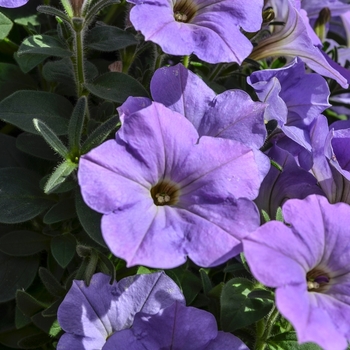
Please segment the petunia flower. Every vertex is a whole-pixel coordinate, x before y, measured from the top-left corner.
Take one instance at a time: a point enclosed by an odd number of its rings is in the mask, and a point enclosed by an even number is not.
[[[169,349],[180,350],[184,349],[189,350],[249,350],[245,344],[239,339],[230,333],[218,331],[215,317],[209,312],[192,307],[188,307],[178,302],[174,302],[173,304],[153,315],[141,312],[136,315],[132,327],[116,333],[110,337],[103,348],[103,350],[120,350]]]
[[[261,148],[266,138],[266,130],[263,116],[266,105],[260,102],[253,101],[247,93],[241,90],[236,89],[228,90],[218,95],[204,83],[202,79],[181,64],[178,64],[172,67],[164,67],[157,70],[153,75],[150,86],[152,96],[154,100],[183,115],[192,122],[198,132],[199,136],[209,136],[226,138],[235,140],[257,149]]]
[[[172,1],[166,0],[127,0],[135,5],[130,11],[130,19],[136,30],[141,31],[147,41],[149,40],[159,45],[165,53],[173,55],[189,55],[193,53],[203,60],[209,63],[230,62],[236,62],[240,64],[252,52],[252,44],[241,31],[241,27],[245,32],[255,32],[260,29],[262,21],[262,14],[263,0],[252,0],[248,2],[241,0],[236,1],[226,0],[217,1],[213,0],[176,0]]]
[[[275,295],[277,308],[284,317],[291,322],[296,331],[299,343],[313,342],[321,346],[325,350],[345,350],[350,339],[350,299],[349,295],[350,285],[350,206],[344,203],[330,204],[326,198],[318,195],[312,195],[302,200],[292,199],[286,202],[282,209],[284,219],[287,225],[276,221],[270,221],[243,240],[245,256],[253,274],[259,281],[265,285],[276,289]]]
[[[311,152],[310,135],[309,137],[310,125],[317,116],[330,106],[328,99],[330,94],[328,86],[324,78],[317,74],[306,74],[304,63],[296,57],[291,63],[284,67],[279,69],[269,69],[253,72],[247,79],[248,83],[253,87],[259,99],[267,104],[264,115],[265,121],[276,120],[279,128],[283,131],[285,135]]]
[[[295,198],[302,199],[311,194],[315,194],[324,195],[323,191],[317,184],[317,180],[312,174],[298,166],[292,155],[288,152],[274,145],[267,151],[267,156],[281,166],[282,170],[276,168],[275,166],[271,166],[270,170],[264,179],[261,185],[258,197],[254,200],[260,210],[264,210],[268,214],[270,218],[275,218],[278,207],[281,207],[285,202],[291,198]]]
[[[132,326],[135,314],[141,311],[150,315],[158,313],[162,309],[176,302],[185,303],[183,295],[176,284],[162,272],[152,274],[138,275],[124,278],[118,282],[110,283],[110,276],[100,273],[94,274],[88,287],[82,280],[74,280],[72,286],[58,309],[58,322],[66,333],[62,335],[58,343],[57,350],[98,350],[102,349],[108,338],[117,332]]]
[[[20,7],[25,5],[29,0],[0,0],[0,7],[9,8],[15,8]]]
[[[78,178],[84,200],[93,209],[103,214],[101,226],[104,239],[113,254],[126,260],[129,266],[140,264],[153,267],[170,268],[183,264],[188,256],[197,264],[203,266],[214,266],[222,263],[241,251],[241,239],[259,226],[259,214],[252,200],[257,196],[260,185],[270,166],[269,159],[258,150],[253,150],[237,141],[203,136],[198,140],[198,134],[193,125],[182,115],[154,102],[140,110],[139,99],[130,98],[127,102],[129,114],[121,115],[122,125],[114,140],[109,140],[80,158]]]
[[[313,42],[308,33],[308,31],[303,19],[298,10],[293,4],[292,0],[270,0],[276,14],[276,20],[284,24],[279,26],[274,26],[271,35],[261,40],[250,55],[250,59],[258,60],[270,57],[278,57],[282,56],[291,57],[299,57],[312,69],[316,72],[327,77],[334,79],[345,89],[348,85],[347,78],[340,73],[329,62],[330,59],[326,59],[319,48],[313,45]]]

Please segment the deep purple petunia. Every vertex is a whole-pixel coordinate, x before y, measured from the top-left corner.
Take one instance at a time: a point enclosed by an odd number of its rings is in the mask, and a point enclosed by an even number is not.
[[[253,274],[259,281],[267,286],[276,288],[276,304],[281,314],[289,320],[295,328],[299,343],[314,342],[326,350],[345,350],[350,339],[350,298],[349,294],[350,286],[350,206],[344,203],[330,204],[324,196],[312,195],[302,200],[292,199],[286,202],[282,209],[284,219],[287,225],[276,221],[270,221],[243,240],[245,256]]]
[[[25,5],[29,0],[0,0],[0,7],[9,8],[15,8],[20,7]]]
[[[102,234],[110,250],[117,256],[126,259],[128,266],[141,264],[154,267],[169,268],[181,265],[188,255],[196,264],[203,266],[213,266],[224,262],[241,251],[241,239],[259,226],[259,214],[252,200],[257,196],[260,185],[270,166],[268,158],[259,151],[251,149],[237,141],[203,136],[198,141],[198,134],[193,125],[183,116],[155,102],[140,110],[138,98],[130,98],[127,102],[129,114],[121,115],[122,125],[114,140],[109,140],[80,158],[78,178],[84,200],[93,209],[104,214],[102,220]]]
[[[226,138],[236,140],[245,144],[253,148],[261,148],[266,138],[266,130],[263,116],[266,105],[262,103],[253,101],[247,93],[241,90],[236,89],[228,90],[218,95],[204,83],[202,79],[181,64],[171,67],[164,67],[157,70],[153,75],[150,86],[152,96],[154,100],[183,115],[190,120],[197,130],[200,136],[204,135],[209,136]]]
[[[132,327],[116,333],[110,337],[103,348],[103,350],[122,350],[126,349],[131,350],[157,349],[190,350],[249,350],[243,342],[232,334],[218,331],[216,321],[213,315],[209,312],[192,307],[188,307],[175,301],[171,306],[161,310],[156,315],[149,315],[143,312],[138,313],[135,317],[134,322]]]
[[[72,286],[58,309],[58,320],[61,327],[66,333],[61,336],[57,348],[59,350],[101,350],[108,338],[117,332],[132,326],[135,314],[141,311],[150,315],[158,313],[162,309],[176,302],[185,303],[183,295],[176,284],[163,272],[158,272],[152,274],[138,275],[124,278],[118,282],[110,283],[110,276],[100,273],[93,275],[89,287],[85,285],[84,281],[74,280]]]
[[[261,28],[263,0],[252,0],[248,2],[243,0],[220,0],[176,0],[172,1],[166,0],[127,0],[135,5],[130,11],[130,19],[136,30],[140,30],[147,40],[157,43],[165,53],[173,55],[189,55],[193,53],[203,60],[209,63],[230,62],[236,62],[240,64],[252,52],[252,44],[242,33],[240,28],[247,32],[256,32]]]

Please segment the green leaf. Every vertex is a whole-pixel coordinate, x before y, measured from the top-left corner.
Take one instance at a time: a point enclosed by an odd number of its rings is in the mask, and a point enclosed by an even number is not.
[[[55,223],[71,219],[72,218],[76,217],[75,207],[75,203],[74,198],[65,198],[59,202],[54,205],[45,215],[43,219],[44,223],[49,225]]]
[[[190,271],[182,267],[165,271],[167,275],[173,279],[178,285],[181,289],[185,297],[187,304],[191,304],[198,294],[202,288],[202,284],[200,279]]]
[[[17,65],[6,63],[0,63],[0,101],[15,92],[19,90],[33,90],[37,89],[37,84],[33,78],[29,75],[22,72]]]
[[[274,294],[273,292],[269,290],[260,289],[256,289],[254,290],[248,294],[248,298],[255,299],[268,299],[274,301],[275,299]]]
[[[30,317],[26,316],[18,307],[19,306],[16,306],[15,313],[15,325],[17,329],[23,328],[31,323],[31,321]]]
[[[3,14],[0,11],[0,40],[1,40],[5,39],[11,30],[13,25],[12,21]]]
[[[231,332],[235,330],[249,325],[263,318],[271,309],[274,303],[270,300],[258,298],[251,299],[247,296],[254,290],[254,284],[249,280],[242,278],[233,278],[227,282],[223,288],[221,296],[221,324],[224,331]]]
[[[101,26],[96,26],[89,31],[85,39],[86,43],[86,47],[99,51],[110,52],[119,50],[128,46],[137,44],[138,42],[134,36],[134,35],[114,26],[100,25]]]
[[[242,273],[242,272],[246,271],[245,267],[240,263],[236,262],[234,263],[232,263],[224,268],[224,273],[229,273],[234,274],[238,272]]]
[[[2,168],[0,171],[0,189],[1,193],[0,200],[0,222],[7,223],[18,223],[27,221],[35,217],[41,213],[52,204],[52,201],[43,193],[39,187],[39,177],[32,171],[22,168]]]
[[[43,122],[41,120],[34,118],[33,123],[37,131],[42,135],[45,140],[52,148],[55,151],[62,156],[63,159],[67,158],[68,154],[68,150],[66,147],[53,131]]]
[[[45,141],[42,136],[29,133],[23,131],[16,139],[16,147],[23,152],[39,158],[57,162],[60,158],[49,146]]]
[[[77,215],[82,226],[89,236],[96,242],[102,246],[107,247],[103,239],[101,229],[100,227],[101,223],[102,214],[96,212],[89,208],[84,202],[79,189],[76,192],[75,202]]]
[[[116,128],[120,122],[119,123],[119,118],[118,116],[114,116],[102,124],[93,131],[87,138],[84,142],[81,148],[81,153],[84,154],[101,144],[108,136],[112,131],[116,131]]]
[[[62,11],[54,7],[43,5],[37,7],[37,11],[42,13],[50,15],[59,17],[60,18],[66,22],[68,24],[71,22],[69,17]]]
[[[274,350],[322,350],[322,348],[317,345],[313,343],[308,343],[298,344],[297,339],[296,333],[293,331],[288,332],[282,333],[268,339],[269,349]]]
[[[60,298],[53,303],[46,309],[42,311],[42,315],[45,317],[48,317],[57,315],[57,312],[60,305],[62,301],[62,299]]]
[[[21,44],[17,52],[17,56],[21,57],[22,55],[35,54],[50,56],[64,57],[68,57],[72,56],[72,52],[68,50],[66,46],[54,37],[46,35],[35,35],[25,39]]]
[[[58,320],[57,320],[53,322],[49,331],[49,335],[53,337],[56,337],[60,332],[62,330],[58,322]]]
[[[49,270],[43,267],[39,267],[39,275],[45,287],[50,294],[54,296],[61,297],[65,296],[66,292],[66,290]]]
[[[90,23],[101,10],[106,7],[111,5],[120,3],[120,0],[99,0],[101,1],[94,2],[94,3],[91,7],[87,6],[85,6],[85,10],[82,14],[85,18],[86,26],[90,24]]]
[[[64,182],[71,173],[77,168],[77,164],[76,164],[72,162],[68,159],[58,166],[52,174],[48,180],[44,188],[44,192],[48,194],[49,193],[53,192],[60,184]]]
[[[38,328],[31,324],[27,326],[20,329],[8,330],[10,331],[0,334],[0,343],[10,347],[11,347],[12,350],[13,348],[18,349],[20,348],[18,344],[18,342],[30,336],[41,334],[43,334]],[[27,347],[25,347],[21,349],[30,349]],[[4,349],[8,349],[6,348],[4,347]]]
[[[48,244],[49,238],[43,235],[36,232],[21,230],[23,231],[16,231],[10,232],[4,235],[0,239],[0,251],[6,254],[14,256],[29,256],[37,253],[48,248]]]
[[[49,335],[50,333],[51,328],[55,321],[57,321],[57,315],[51,316],[52,317],[47,317],[43,316],[41,312],[39,312],[31,317],[31,319],[34,325],[36,326],[44,332]]]
[[[212,289],[213,287],[212,283],[208,275],[205,270],[205,269],[202,268],[199,270],[202,282],[204,295],[206,295],[207,296]]]
[[[72,114],[69,125],[68,129],[68,133],[69,147],[70,151],[74,150],[78,151],[80,148],[80,143],[81,137],[84,121],[86,111],[87,101],[86,97],[81,97],[77,102]]]
[[[40,334],[33,334],[18,341],[18,347],[19,345],[21,349],[35,349],[40,348],[47,343],[52,341],[49,335],[46,334],[42,332],[38,333]]]
[[[149,96],[143,85],[136,80],[130,76],[122,73],[114,72],[109,72],[100,76],[91,83],[85,84],[86,89],[94,95],[107,100],[119,103],[123,103],[129,96],[138,96],[149,97]]]
[[[283,214],[282,212],[282,208],[280,207],[278,207],[276,213],[276,219],[277,221],[284,222]]]
[[[11,167],[27,167],[30,162],[27,156],[16,148],[16,139],[17,138],[0,133],[0,168]]]
[[[20,56],[18,56],[17,51],[14,55],[14,57],[20,68],[23,73],[27,73],[30,71],[45,60],[45,59],[49,57],[48,55],[41,55],[35,54],[37,55],[28,54],[24,54]]]
[[[28,317],[30,317],[34,315],[45,308],[45,304],[44,304],[40,301],[39,301],[29,294],[24,291],[18,290],[16,294],[16,304],[21,311]]]
[[[55,236],[51,241],[51,251],[53,256],[59,265],[64,268],[68,265],[73,258],[75,254],[76,250],[76,241],[73,235],[69,234],[63,234],[65,235]]]
[[[0,102],[0,119],[16,126],[25,131],[37,134],[33,122],[34,118],[39,119],[44,122],[58,135],[63,135],[67,133],[68,125],[68,119],[72,112],[72,105],[67,99],[62,96],[46,92],[32,91],[18,91]]]
[[[5,302],[14,299],[18,289],[26,289],[30,286],[34,279],[36,275],[40,260],[39,255],[37,255],[26,257],[14,257],[1,253],[0,254],[0,279],[1,283],[0,294],[0,303]]]
[[[269,215],[265,210],[261,209],[261,212],[265,222],[267,222],[271,221],[271,219]]]

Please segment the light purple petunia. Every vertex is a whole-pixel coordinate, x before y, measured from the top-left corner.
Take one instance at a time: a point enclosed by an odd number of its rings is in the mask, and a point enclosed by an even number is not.
[[[327,119],[321,114],[315,121],[311,130],[311,137],[313,149],[313,165],[311,170],[327,197],[331,203],[344,202],[350,204],[350,159],[349,155],[350,141],[350,128],[343,129],[338,127],[344,126],[348,128],[349,124],[347,121],[334,123],[333,129],[329,130]]]
[[[268,69],[254,72],[247,80],[250,85],[254,88],[259,99],[267,104],[264,116],[265,120],[269,121],[273,119],[277,121],[279,128],[283,131],[285,135],[311,152],[310,135],[309,137],[310,125],[317,116],[330,106],[328,100],[330,92],[327,84],[324,78],[317,74],[306,74],[304,64],[301,60],[296,58],[291,63],[284,67],[279,69]]]
[[[0,7],[9,8],[15,8],[20,7],[25,5],[29,0],[0,0]]]
[[[204,83],[202,79],[181,64],[171,67],[164,67],[157,70],[152,78],[150,86],[152,96],[154,100],[183,115],[192,122],[198,132],[199,136],[209,136],[226,138],[235,140],[243,143],[253,148],[261,148],[266,138],[266,130],[263,116],[266,105],[262,103],[253,101],[247,93],[241,90],[228,90],[218,95]]]
[[[143,99],[129,98],[126,102],[128,113],[121,113],[122,126],[114,140],[109,140],[80,158],[78,178],[84,200],[93,209],[103,214],[101,227],[104,239],[111,251],[117,256],[126,259],[128,266],[139,265],[166,268],[178,266],[185,262],[188,255],[199,266],[214,266],[222,263],[241,251],[241,239],[259,226],[259,214],[252,200],[257,196],[260,185],[270,166],[268,158],[259,151],[251,149],[237,141],[203,136],[198,140],[198,134],[193,125],[182,115],[154,102],[143,109],[139,109]]]
[[[255,32],[261,29],[263,0],[252,0],[248,2],[243,0],[176,0],[172,1],[166,0],[127,0],[135,5],[130,11],[130,19],[136,30],[140,30],[147,40],[157,43],[165,53],[173,55],[189,55],[193,53],[203,60],[209,63],[230,62],[236,62],[240,64],[252,52],[252,43],[241,33],[241,28],[247,32]]]
[[[159,272],[151,274],[139,275],[124,278],[118,282],[110,283],[110,276],[100,273],[94,274],[88,287],[82,280],[74,280],[72,286],[65,297],[58,310],[58,320],[61,327],[66,333],[61,336],[57,348],[59,350],[98,350],[102,349],[108,338],[117,332],[132,326],[135,314],[141,311],[151,315],[156,313],[177,301],[184,304],[184,298],[178,286],[163,272]]]
[[[350,286],[350,206],[344,203],[330,204],[324,196],[312,195],[302,200],[292,199],[286,202],[282,208],[284,219],[287,225],[276,221],[270,221],[243,240],[245,256],[253,274],[260,282],[267,286],[276,288],[276,305],[281,314],[292,323],[296,331],[299,343],[314,342],[326,350],[345,350],[350,339],[350,298],[349,294]]]
[[[282,56],[291,57],[299,57],[312,69],[316,72],[327,77],[334,79],[344,88],[348,87],[348,76],[344,77],[337,69],[341,66],[337,66],[328,58],[326,58],[319,48],[315,46],[302,16],[295,5],[294,1],[290,0],[269,0],[267,3],[273,7],[276,16],[275,21],[283,23],[283,25],[277,25],[272,27],[270,36],[262,39],[254,49],[252,53],[249,57],[254,60],[258,60],[270,57],[278,57]]]
[[[181,303],[176,302],[154,315],[149,315],[143,312],[136,314],[132,327],[116,333],[109,338],[102,350],[122,350],[126,349],[131,350],[158,349],[189,350],[249,350],[243,342],[232,334],[218,331],[216,321],[213,315],[209,312],[192,307],[187,307]]]

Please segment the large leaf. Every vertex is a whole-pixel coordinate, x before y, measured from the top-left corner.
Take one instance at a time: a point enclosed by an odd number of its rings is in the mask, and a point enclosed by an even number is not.
[[[231,332],[235,330],[249,325],[263,318],[271,309],[273,305],[272,301],[268,299],[256,298],[250,298],[249,295],[254,289],[254,284],[249,280],[242,278],[233,278],[227,282],[223,288],[221,296],[221,324],[224,331]]]
[[[0,237],[0,251],[6,254],[14,256],[29,256],[37,253],[43,250],[48,248],[49,237],[48,237],[36,232],[21,230],[23,231],[16,231],[10,232]]]
[[[0,190],[1,194],[0,199],[0,222],[5,223],[20,223],[32,219],[41,213],[51,205],[52,203],[48,196],[43,193],[39,186],[40,177],[35,173],[29,170],[22,168],[2,168],[0,171]]]
[[[30,286],[34,279],[36,275],[39,264],[39,255],[35,255],[27,257],[14,257],[1,253],[0,254],[0,279],[1,283],[0,294],[0,302],[5,302],[11,300],[15,298],[16,291],[19,289],[26,289]]]
[[[90,30],[87,35],[85,40],[86,42],[86,46],[91,49],[108,52],[115,51],[124,48],[128,46],[137,44],[138,42],[132,34],[113,26],[101,25],[102,26],[97,26]]]
[[[33,122],[34,118],[39,119],[44,122],[58,135],[62,135],[67,133],[68,125],[68,119],[72,112],[73,107],[67,99],[59,95],[46,92],[32,91],[18,91],[0,102],[0,119],[16,126],[26,131],[36,134],[38,133],[35,129]]]
[[[58,203],[53,206],[45,215],[43,219],[44,223],[48,224],[52,224],[58,222],[59,222],[70,219],[76,216],[74,198],[65,198]]]
[[[72,52],[68,50],[68,48],[57,39],[54,37],[46,35],[35,35],[25,39],[21,44],[17,52],[17,56],[21,58],[21,55],[35,54],[52,56],[63,57],[68,57],[72,56]]]
[[[119,103],[123,103],[129,96],[140,96],[147,97],[149,96],[143,85],[133,78],[125,74],[116,72],[109,72],[100,76],[91,83],[85,84],[86,89],[93,94],[101,98],[115,102]]]
[[[19,90],[32,90],[37,89],[37,83],[32,79],[30,75],[24,74],[19,68],[19,67],[13,64],[5,63],[0,63],[0,101],[6,97]]]

